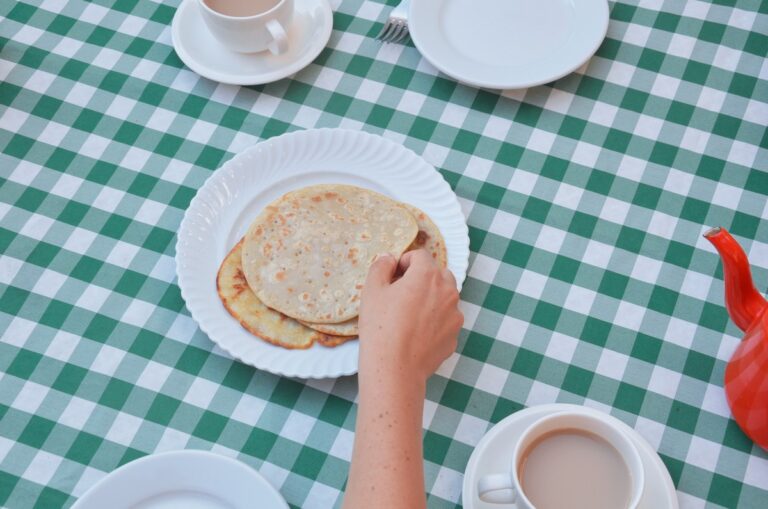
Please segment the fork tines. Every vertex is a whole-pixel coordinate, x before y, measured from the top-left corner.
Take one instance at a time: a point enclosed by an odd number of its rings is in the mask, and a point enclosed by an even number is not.
[[[406,21],[402,19],[396,19],[390,18],[384,25],[381,31],[377,37],[379,39],[383,42],[394,43],[402,42],[408,35],[408,26]]]

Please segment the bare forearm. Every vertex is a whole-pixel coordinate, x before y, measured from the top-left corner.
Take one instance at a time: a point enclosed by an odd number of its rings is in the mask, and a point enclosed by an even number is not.
[[[454,276],[447,270],[438,266],[430,253],[421,248],[404,254],[399,261],[388,255],[378,257],[371,267],[363,290],[359,321],[360,342],[359,379],[360,392],[354,449],[343,509],[423,509],[426,505],[423,468],[422,421],[426,381],[456,347],[456,337],[464,319],[457,306],[459,297]],[[403,276],[393,282],[398,269]]]
[[[425,390],[423,382],[407,381],[400,377],[400,373],[388,374],[376,372],[360,379],[360,404],[358,410],[353,458],[343,507],[347,509],[370,508],[370,509],[400,507],[410,509],[425,508],[425,498],[423,472],[421,427]]]

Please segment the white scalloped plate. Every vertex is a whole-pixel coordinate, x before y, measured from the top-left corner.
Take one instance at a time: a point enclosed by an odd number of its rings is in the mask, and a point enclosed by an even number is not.
[[[289,350],[269,344],[248,333],[225,310],[216,292],[215,279],[221,261],[237,240],[243,236],[253,218],[270,202],[290,190],[321,183],[342,183],[365,187],[421,208],[433,219],[445,237],[449,268],[454,273],[460,290],[468,266],[469,248],[468,228],[456,197],[448,184],[433,167],[413,152],[387,139],[364,132],[340,129],[317,129],[294,132],[266,140],[238,154],[215,171],[197,193],[186,212],[177,235],[176,262],[179,288],[191,315],[214,342],[237,359],[252,366],[280,375],[305,378],[337,377],[356,373],[358,366],[358,344],[355,340],[331,349],[318,345],[306,350]]]

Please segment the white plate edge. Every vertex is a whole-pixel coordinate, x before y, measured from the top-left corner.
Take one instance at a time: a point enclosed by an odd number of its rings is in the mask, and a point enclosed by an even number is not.
[[[70,509],[88,509],[89,498],[105,485],[113,482],[122,473],[132,470],[141,469],[146,463],[166,460],[170,458],[177,457],[182,459],[192,456],[207,458],[211,461],[227,463],[252,477],[256,482],[274,495],[282,502],[284,508],[288,509],[288,505],[281,493],[257,470],[249,465],[235,458],[200,449],[182,449],[148,454],[122,465],[105,475],[88,488],[72,505]]]

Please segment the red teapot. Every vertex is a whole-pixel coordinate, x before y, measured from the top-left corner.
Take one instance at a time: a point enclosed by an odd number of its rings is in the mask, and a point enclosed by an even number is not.
[[[703,236],[712,243],[720,254],[724,267],[725,301],[728,313],[737,326],[745,332],[744,338],[737,348],[727,366],[725,373],[725,389],[727,400],[736,421],[744,432],[759,446],[768,450],[768,303],[754,286],[746,254],[739,244],[724,228],[716,227],[707,231]]]

